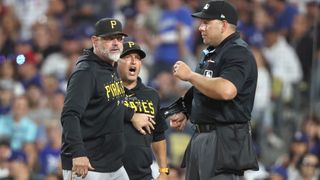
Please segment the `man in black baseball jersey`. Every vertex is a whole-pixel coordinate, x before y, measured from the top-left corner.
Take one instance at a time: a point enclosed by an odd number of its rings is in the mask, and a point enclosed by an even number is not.
[[[165,120],[161,117],[159,112],[160,104],[160,99],[158,93],[153,89],[143,84],[139,75],[142,62],[146,55],[137,43],[131,41],[124,43],[124,49],[120,59],[118,62],[118,69],[119,75],[124,84],[127,97],[124,104],[128,107],[134,108],[135,112],[148,114],[154,117],[154,120],[156,124],[154,131],[150,134],[143,135],[135,128],[133,126],[131,122],[126,122],[125,127],[126,149],[123,161],[126,170],[131,180],[149,180],[153,179],[151,169],[150,167],[153,161],[152,154],[152,149],[154,153],[158,164],[160,168],[159,170],[160,174],[157,179],[160,180],[166,180],[169,172],[167,165],[166,152],[166,141],[164,132],[167,128]]]
[[[235,9],[231,4],[224,0],[214,0],[207,3],[200,12],[191,15],[200,20],[199,30],[203,39],[204,44],[209,45],[203,52],[203,56],[194,73],[183,61],[177,61],[173,67],[173,75],[181,80],[188,81],[193,85],[192,95],[188,97],[184,97],[185,100],[193,97],[190,115],[190,119],[195,128],[195,133],[190,142],[185,154],[186,176],[186,180],[236,180],[243,176],[244,171],[248,169],[257,169],[256,155],[252,147],[252,143],[250,125],[251,114],[255,93],[257,77],[257,69],[254,57],[236,29],[237,21],[238,17]],[[170,123],[173,128],[183,129],[187,119],[184,113],[178,113],[170,116]]]
[[[117,19],[105,18],[98,21],[95,25],[95,33],[91,38],[93,48],[84,50],[83,55],[79,57],[75,69],[68,82],[67,92],[61,119],[63,129],[61,154],[63,173],[64,179],[82,178],[89,179],[128,180],[128,176],[122,164],[122,159],[125,148],[124,139],[124,120],[131,122],[138,129],[143,129],[149,132],[153,129],[153,121],[148,120],[149,115],[136,113],[131,109],[123,105],[125,95],[125,91],[122,82],[118,76],[114,66],[120,57],[123,50],[123,36],[127,36],[122,31],[122,25]]]

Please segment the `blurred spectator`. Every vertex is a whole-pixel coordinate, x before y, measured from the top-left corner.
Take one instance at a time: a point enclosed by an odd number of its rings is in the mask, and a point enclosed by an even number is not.
[[[155,60],[152,77],[156,77],[156,75],[163,71],[171,72],[173,64],[180,58],[181,58],[181,54],[179,54],[178,43],[178,26],[180,26],[185,45],[190,51],[192,51],[193,35],[192,37],[193,20],[190,15],[191,13],[189,9],[182,2],[182,0],[165,0],[165,7],[162,11],[158,24],[158,34],[155,39],[155,44],[159,45],[155,48]]]
[[[11,153],[10,144],[10,143],[7,139],[3,138],[1,138],[0,141],[0,179],[4,179],[9,177],[9,157]]]
[[[285,167],[281,166],[275,166],[273,167],[272,168],[270,174],[269,180],[289,180],[288,177],[287,171]]]
[[[11,7],[7,7],[6,9],[6,13],[1,18],[1,27],[3,28],[4,32],[4,33],[10,41],[14,41],[13,42],[20,38],[21,38],[20,33],[19,35],[21,28],[21,22],[17,17],[15,13]]]
[[[61,140],[61,128],[59,124],[59,120],[51,120],[51,121],[47,123],[47,127],[46,131],[48,136],[48,141],[45,147],[39,151],[38,156],[39,154],[39,159],[40,173],[43,175],[55,174],[57,175],[61,174],[62,169],[61,168],[60,156]]]
[[[64,81],[66,76],[67,71],[69,64],[69,59],[75,55],[76,54],[77,55],[81,52],[82,48],[80,42],[81,38],[79,34],[75,32],[67,32],[63,37],[61,46],[62,50],[59,52],[53,53],[46,58],[41,68],[41,73],[44,75],[49,75],[49,76],[53,75],[59,82],[59,83]]]
[[[60,38],[59,27],[54,27],[59,25],[57,23],[54,19],[49,19],[44,22],[39,22],[35,23],[32,27],[32,34],[33,50],[42,56],[39,58],[42,60],[44,59],[51,54],[55,52],[60,51],[60,47],[57,44],[61,42],[57,42]],[[37,65],[41,66],[43,62],[41,61]],[[53,0],[51,1],[55,1],[57,0]]]
[[[265,9],[261,6],[257,6],[253,11],[252,17],[253,19],[253,24],[251,28],[251,29],[252,30],[241,32],[245,34],[247,38],[246,39],[249,44],[258,48],[262,48],[264,45],[264,39],[263,35],[264,29],[268,26],[270,26],[271,22],[270,17],[267,13]]]
[[[45,95],[40,87],[34,85],[30,85],[27,89],[26,93],[25,94],[28,100],[29,106],[28,117],[32,119],[35,123],[39,124],[43,123],[44,120],[49,118],[49,111],[46,106],[47,106],[48,97],[46,96]]]
[[[285,163],[288,168],[288,175],[289,179],[292,179],[297,175],[298,171],[297,167],[296,166],[299,160],[303,155],[309,151],[308,142],[306,135],[300,132],[296,132],[291,142],[289,152],[288,162],[285,162]]]
[[[13,83],[9,80],[0,80],[0,116],[3,115],[5,115],[9,113],[11,109],[12,103],[14,96],[13,89],[14,91]]]
[[[152,35],[156,35],[157,33],[158,21],[160,17],[161,11],[160,7],[158,6],[154,0],[136,0],[135,7],[135,8],[137,11],[137,17],[136,19],[138,27],[143,28],[144,28]]]
[[[32,179],[31,172],[28,167],[25,163],[19,160],[14,160],[10,162],[9,168],[10,174],[10,178],[8,179],[17,180],[27,180]]]
[[[20,36],[23,38],[30,39],[31,37],[31,28],[34,23],[44,17],[48,7],[48,4],[49,0],[30,0],[26,1],[16,0],[11,0],[9,1],[5,1],[7,6],[9,6],[13,11],[18,18],[21,23],[21,27]]]
[[[40,87],[42,86],[41,81],[41,76],[37,68],[38,65],[40,60],[38,54],[35,53],[32,48],[32,40],[20,39],[17,42],[15,51],[17,56],[16,57],[16,63],[18,64],[17,68],[19,80],[22,84],[25,90],[27,89],[29,85],[36,85]]]
[[[293,85],[299,82],[302,78],[302,71],[301,67],[300,62],[296,53],[292,47],[288,43],[284,37],[280,32],[279,28],[275,26],[271,26],[265,29],[265,46],[262,51],[267,61],[270,66],[272,75],[274,80],[276,79],[280,80],[281,87],[279,94],[277,95],[280,100],[284,102],[288,102],[292,100],[293,90]]]
[[[17,150],[22,150],[23,146],[26,144],[35,142],[37,127],[35,123],[33,123],[31,119],[30,119],[26,116],[29,110],[29,107],[27,98],[23,96],[20,96],[15,98],[12,106],[12,111],[10,115],[4,116],[0,116],[0,136],[9,138],[11,142],[11,145],[12,149]]]
[[[290,45],[292,45],[295,49],[299,58],[302,67],[303,73],[303,81],[309,86],[310,86],[311,80],[311,71],[313,56],[313,39],[312,35],[307,32],[310,28],[310,27],[308,23],[307,18],[305,14],[300,14],[296,16],[295,15],[293,26],[290,33],[289,40]]]
[[[302,129],[302,131],[305,135],[307,137],[308,145],[308,151],[312,153],[318,157],[320,157],[320,120],[317,116],[313,115],[307,115],[306,118],[305,116],[301,125]]]
[[[49,99],[48,104],[50,112],[50,118],[48,119],[58,119],[58,121],[61,117],[61,113],[63,108],[65,95],[63,91],[57,90],[59,91],[54,92],[54,93]]]
[[[251,49],[256,61],[258,69],[258,74],[257,85],[254,104],[252,112],[252,115],[253,123],[256,124],[256,131],[258,132],[256,142],[260,142],[261,138],[266,137],[265,135],[269,133],[273,133],[272,114],[271,109],[272,105],[271,103],[272,83],[270,70],[266,61],[260,49],[252,47]]]
[[[4,29],[1,24],[0,27],[0,56],[4,56],[1,58],[6,58],[7,56],[15,54],[14,53],[14,43],[4,31]]]
[[[74,5],[71,10],[73,11],[74,16],[73,18],[74,22],[78,24],[83,22],[87,22],[91,24],[94,24],[98,19],[106,17],[112,17],[114,16],[115,0],[104,1],[98,0],[75,0],[73,1]]]
[[[297,169],[299,170],[299,174],[297,174],[297,176],[292,178],[292,180],[318,180],[319,178],[319,168],[318,170],[319,165],[319,161],[317,157],[315,155],[311,154],[304,154],[300,159],[297,164]]]
[[[88,49],[92,47],[91,38],[91,37],[94,33],[94,27],[90,24],[84,24],[84,23],[80,26],[79,27],[79,32],[78,32],[80,36],[80,43],[82,48],[84,49]]]
[[[279,30],[280,34],[286,37],[287,36],[289,31],[292,26],[294,18],[298,13],[298,10],[296,6],[294,6],[286,1],[287,0],[266,0],[267,9],[269,14],[272,18],[274,24]]]
[[[6,84],[12,84],[12,88],[11,90],[14,95],[22,95],[25,91],[25,90],[21,82],[18,81],[17,78],[16,63],[14,59],[6,58],[5,57],[1,63],[0,61],[0,80],[2,81],[6,81]]]
[[[171,73],[167,72],[161,72],[161,73],[157,75],[157,76],[152,83],[152,86],[158,91],[160,98],[161,102],[161,106],[165,106],[170,104],[179,96],[175,90],[176,88],[176,80]]]

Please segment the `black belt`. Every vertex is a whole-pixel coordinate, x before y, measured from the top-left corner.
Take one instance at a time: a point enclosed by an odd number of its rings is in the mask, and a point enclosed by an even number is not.
[[[215,128],[218,127],[214,124],[195,124],[195,128],[197,133],[201,133],[210,132],[217,129]]]

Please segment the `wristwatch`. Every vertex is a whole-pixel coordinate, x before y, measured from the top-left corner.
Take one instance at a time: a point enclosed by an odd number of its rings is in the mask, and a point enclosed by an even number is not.
[[[159,173],[164,173],[168,175],[169,175],[170,171],[169,168],[159,168]]]

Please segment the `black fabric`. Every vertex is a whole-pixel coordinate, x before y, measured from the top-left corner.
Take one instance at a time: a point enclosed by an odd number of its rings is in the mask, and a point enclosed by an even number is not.
[[[144,113],[149,114],[155,117],[154,119],[156,123],[155,128],[151,134],[143,135],[134,128],[131,122],[125,122],[125,129],[126,149],[125,154],[123,160],[124,166],[131,180],[136,180],[151,179],[151,170],[150,166],[153,160],[152,157],[151,143],[158,141],[165,140],[164,131],[168,128],[165,121],[159,113],[160,109],[160,98],[156,90],[150,87],[146,86],[142,83],[140,78],[138,78],[137,86],[132,89],[126,89],[126,96],[124,104],[128,107],[132,108],[135,112],[140,113]]]
[[[204,5],[203,9],[199,12],[193,13],[192,16],[197,18],[206,19],[214,19],[225,20],[229,22],[230,24],[237,25],[238,15],[236,11],[235,7],[228,2],[224,0],[212,0],[210,1]]]
[[[127,55],[131,53],[131,52],[135,52],[138,53],[141,59],[145,58],[146,56],[145,52],[141,49],[139,45],[131,41],[127,41],[129,42],[125,42],[123,45],[123,51],[121,55],[120,54],[120,58],[122,58]]]
[[[171,104],[170,105],[166,107],[162,107],[160,110],[162,117],[165,119],[169,117],[174,114],[181,112],[186,112],[186,107],[184,105],[183,98],[181,97],[179,98]]]
[[[122,25],[120,21],[116,19],[112,18],[102,18],[104,19],[100,19],[95,25],[95,35],[98,36],[102,37],[107,36],[118,35],[129,36],[123,32],[122,31]]]
[[[216,130],[217,126],[214,124],[195,124],[195,131],[198,133],[211,132],[209,131]]]
[[[116,70],[112,65],[105,62],[93,53],[91,48],[90,50],[85,50],[83,55],[79,59],[73,72],[68,82],[67,92],[61,117],[61,121],[63,129],[62,138],[62,146],[61,150],[62,168],[66,170],[71,170],[72,166],[72,158],[83,156],[89,157],[90,163],[97,172],[111,172],[119,169],[122,165],[121,158],[125,150],[124,144],[123,123],[125,116],[132,115],[131,110],[122,104],[125,95],[125,91],[121,81],[118,77]]]
[[[210,46],[203,51],[203,56],[197,67],[195,72],[207,77],[212,78],[220,77],[229,81],[237,88],[237,96],[231,100],[219,100],[211,98],[203,94],[195,86],[193,89],[193,95],[190,119],[193,124],[200,124],[204,126],[215,124],[217,129],[206,132],[195,133],[186,151],[184,161],[182,165],[186,165],[187,169],[187,179],[191,180],[196,179],[204,180],[224,178],[229,179],[237,178],[243,174],[244,170],[250,169],[257,170],[256,157],[255,151],[253,150],[251,136],[248,129],[247,124],[251,119],[251,113],[253,105],[257,81],[257,66],[254,58],[247,45],[240,37],[239,33],[235,32],[221,42],[219,46],[215,47]],[[208,86],[215,86],[215,84],[208,84]]]
[[[235,173],[216,174],[214,170],[216,169],[216,153],[217,139],[217,135],[215,130],[208,133],[196,133],[192,138],[188,146],[185,156],[185,166],[187,167],[186,176],[186,180],[239,180],[243,176],[243,172]]]
[[[237,95],[234,99],[227,101],[213,99],[203,94],[195,88],[194,88],[191,116],[191,121],[196,124],[211,124],[216,121],[224,123],[230,123],[234,122],[237,123],[250,121],[251,117],[251,113],[253,105],[255,93],[257,76],[257,68],[255,60],[252,54],[246,46],[245,42],[240,39],[240,33],[235,33],[226,38],[217,48],[209,47],[204,51],[203,58],[198,65],[196,69],[196,72],[205,76],[212,77],[222,77],[233,83],[237,89]]]
[[[220,125],[216,130],[217,134],[216,153],[216,167],[215,172],[216,174],[229,173],[237,174],[241,173],[246,170],[259,170],[258,163],[256,157],[256,153],[253,146],[251,135],[251,128],[249,123],[243,123],[241,124],[234,124]]]
[[[172,103],[168,106],[162,107],[160,108],[160,112],[163,118],[165,119],[176,113],[183,112],[187,117],[187,119],[190,115],[192,106],[193,94],[193,87],[191,87],[186,93],[184,96],[179,98]]]

